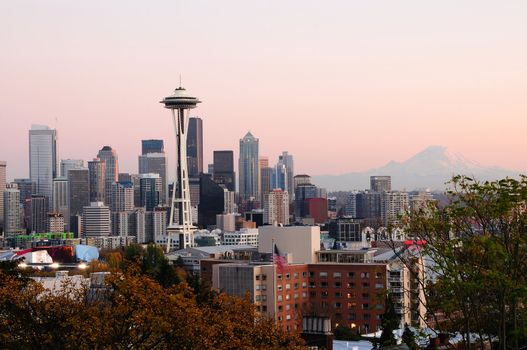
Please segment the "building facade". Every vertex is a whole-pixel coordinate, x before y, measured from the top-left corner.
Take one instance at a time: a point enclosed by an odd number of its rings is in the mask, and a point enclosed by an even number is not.
[[[119,165],[117,152],[109,146],[104,146],[98,153],[97,158],[105,162],[105,202],[108,206],[110,204],[111,194],[111,189],[112,183],[118,181]]]
[[[259,158],[259,140],[253,136],[249,131],[240,141],[239,166],[239,189],[240,203],[243,209],[247,209],[248,204],[252,201],[260,201],[260,181]]]
[[[36,184],[36,193],[46,196],[50,201],[52,196],[52,182],[54,178],[58,176],[57,169],[57,131],[43,125],[33,125],[29,131],[29,161],[30,179]]]
[[[203,123],[201,118],[197,117],[190,117],[189,120],[187,142],[187,157],[188,173],[189,177],[199,177],[200,174],[204,172],[203,169]]]

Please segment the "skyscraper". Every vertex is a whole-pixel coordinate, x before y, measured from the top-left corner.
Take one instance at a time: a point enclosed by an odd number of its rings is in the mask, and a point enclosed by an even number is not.
[[[110,205],[111,189],[112,183],[118,181],[118,175],[119,169],[117,152],[109,146],[104,146],[98,153],[97,157],[105,162],[105,203]]]
[[[43,233],[47,231],[48,221],[49,201],[49,197],[44,195],[36,194],[31,196],[31,231],[37,233]]]
[[[36,193],[41,194],[51,200],[52,192],[52,181],[57,175],[57,144],[56,146],[57,135],[56,131],[44,125],[33,125],[29,131],[29,162],[30,178],[36,185]]]
[[[164,153],[164,144],[163,140],[154,139],[150,139],[148,140],[142,140],[142,155],[145,155],[149,153]]]
[[[273,169],[269,166],[269,162],[267,157],[260,157],[259,166],[260,164],[260,174],[261,200],[263,204],[265,201],[265,196],[270,193],[273,188],[272,182],[273,176]]]
[[[93,160],[88,162],[89,180],[90,198],[90,202],[104,201],[105,196],[106,170],[106,162],[98,158],[94,158]]]
[[[0,161],[0,231],[3,226],[4,218],[4,204],[3,193],[6,187],[6,162],[4,161]]]
[[[65,177],[67,177],[68,172],[70,169],[83,168],[84,166],[84,161],[80,159],[62,159],[60,162],[60,176]]]
[[[4,211],[4,218],[3,216],[4,224],[4,232],[6,237],[11,237],[19,233],[21,233],[22,229],[21,224],[21,213],[20,192],[17,188],[16,184],[8,184],[6,188],[3,193]]]
[[[213,177],[214,181],[219,184],[224,184],[229,191],[236,191],[236,185],[234,168],[233,151],[229,150],[219,150],[213,152],[213,169],[214,167]]]
[[[88,169],[84,168],[85,169],[71,169],[68,173],[69,189],[70,201],[69,199],[70,207],[70,216],[81,215],[84,207],[90,205],[89,173]]]
[[[132,211],[134,208],[134,191],[132,182],[113,182],[112,185],[112,189],[111,212],[119,212]]]
[[[378,192],[391,191],[391,177],[389,176],[370,176],[370,188],[372,192]]]
[[[194,228],[192,224],[189,185],[189,169],[187,165],[187,140],[189,117],[189,110],[195,108],[200,101],[196,98],[189,95],[184,88],[180,87],[175,90],[174,94],[164,98],[162,102],[166,108],[171,110],[174,126],[177,149],[176,178],[172,195],[169,225],[167,229],[167,251],[171,250],[172,244],[171,239],[173,235],[179,235],[179,247],[182,249],[193,245],[193,238]],[[179,215],[175,222],[176,210]]]
[[[212,180],[210,175],[206,174],[201,174],[200,179],[199,203],[198,212],[198,222],[201,227],[206,228],[211,225],[215,225],[216,221],[216,215],[224,213],[225,205],[225,191],[223,187]]]
[[[65,225],[61,228],[64,230],[69,231],[69,220],[70,216],[69,211],[69,183],[67,177],[58,177],[53,180],[53,193],[52,210],[53,214],[61,214]]]
[[[247,206],[250,201],[260,201],[260,181],[259,158],[259,140],[253,136],[249,131],[240,141],[239,168],[239,186],[240,202],[242,209],[250,209]]]
[[[151,211],[160,204],[160,196],[162,184],[159,174],[152,173],[148,174],[140,174],[140,200],[141,206],[145,208],[146,211]]]
[[[382,222],[386,228],[390,225],[398,223],[400,216],[404,214],[409,207],[409,197],[407,192],[391,191],[384,191],[381,195],[381,210],[380,214]]]
[[[167,188],[168,190],[167,181],[167,171],[166,158],[165,153],[148,153],[144,155],[139,155],[139,174],[158,174],[160,178],[161,184],[159,196],[159,203],[164,205],[167,201]]]
[[[199,177],[200,174],[203,173],[203,130],[202,119],[198,117],[189,118],[188,130],[187,145],[187,153],[188,173],[189,177]]]
[[[91,202],[89,206],[84,206],[82,212],[82,230],[84,237],[103,236],[109,236],[111,231],[110,208],[102,202]]]
[[[279,157],[278,165],[279,164],[283,164],[287,171],[287,186],[286,190],[287,190],[289,194],[290,199],[289,197],[290,202],[294,200],[294,165],[293,156],[287,153],[289,152],[285,151]]]

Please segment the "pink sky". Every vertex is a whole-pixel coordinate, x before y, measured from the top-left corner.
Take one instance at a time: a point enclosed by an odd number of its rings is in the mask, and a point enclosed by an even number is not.
[[[119,151],[122,172],[136,172],[141,138],[164,138],[173,147],[169,113],[157,102],[177,87],[180,73],[185,87],[204,102],[194,111],[204,119],[205,163],[211,161],[213,149],[238,149],[238,140],[249,130],[260,139],[261,152],[273,162],[284,149],[295,155],[296,171],[313,174],[355,172],[379,166],[390,160],[403,160],[432,144],[440,144],[481,163],[526,171],[527,127],[527,1],[343,1],[274,1],[257,3],[244,1],[22,1],[0,2],[0,116],[1,120],[0,159],[8,161],[8,178],[28,176],[27,133],[31,123],[58,125],[60,157],[90,159],[107,143]]]

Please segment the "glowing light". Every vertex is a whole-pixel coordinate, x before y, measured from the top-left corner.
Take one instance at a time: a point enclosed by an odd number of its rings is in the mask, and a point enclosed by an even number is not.
[[[81,262],[78,266],[79,269],[85,269],[87,268],[87,264],[86,264],[83,262]]]
[[[18,267],[21,268],[26,268],[28,266],[27,263],[23,262],[19,264]]]
[[[49,266],[54,269],[59,268],[59,264],[57,263],[53,263]]]
[[[351,323],[350,326],[350,328],[356,328],[356,324],[355,323]]]

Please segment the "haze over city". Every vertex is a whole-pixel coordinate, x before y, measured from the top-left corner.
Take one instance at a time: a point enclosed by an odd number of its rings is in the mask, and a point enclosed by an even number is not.
[[[179,2],[161,1],[150,7],[139,1],[113,2],[20,1],[0,3],[0,36],[3,50],[0,59],[3,135],[0,141],[3,158],[9,163],[8,178],[28,177],[28,130],[32,124],[47,124],[58,130],[60,158],[92,159],[103,145],[111,145],[118,153],[122,171],[135,171],[142,138],[164,138],[169,156],[174,157],[171,118],[158,102],[178,86],[180,73],[185,87],[204,102],[192,114],[204,118],[205,165],[211,161],[213,149],[237,149],[238,141],[249,130],[260,139],[261,154],[274,159],[285,149],[295,156],[297,171],[313,174],[337,174],[379,167],[391,160],[403,161],[430,145],[439,144],[483,164],[496,165],[521,171],[526,169],[524,155],[527,104],[523,95],[527,87],[527,28],[524,17],[526,2],[423,2],[419,1],[333,2],[325,6],[307,1],[248,3],[243,1],[213,2]]]

